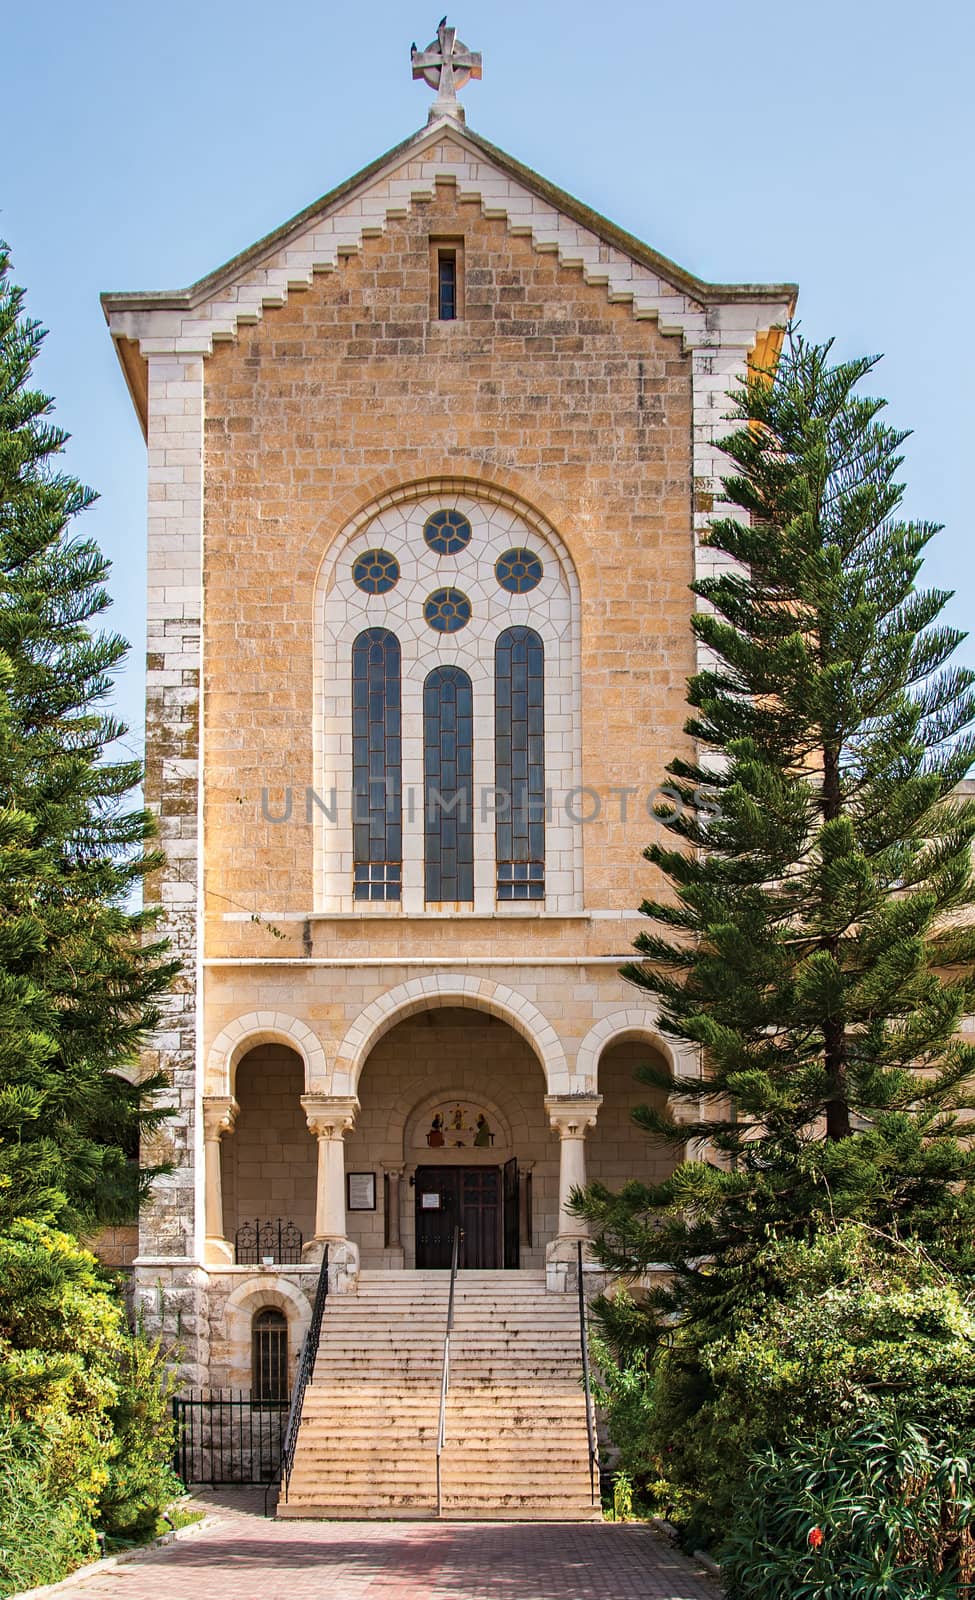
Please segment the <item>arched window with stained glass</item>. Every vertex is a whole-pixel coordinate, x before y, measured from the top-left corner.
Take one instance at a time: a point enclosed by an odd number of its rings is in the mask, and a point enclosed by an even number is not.
[[[544,722],[544,647],[540,636],[530,628],[516,625],[499,634],[495,649],[495,748],[497,897],[499,901],[543,900],[545,895],[545,745]]]
[[[434,669],[425,680],[423,698],[424,747],[424,828],[425,898],[428,903],[473,903],[474,820],[473,815],[473,696],[470,676],[458,667],[444,666]]]
[[[397,637],[389,631],[378,627],[365,630],[354,641],[352,653],[353,727],[353,893],[356,901],[400,901],[402,893],[401,649]]]

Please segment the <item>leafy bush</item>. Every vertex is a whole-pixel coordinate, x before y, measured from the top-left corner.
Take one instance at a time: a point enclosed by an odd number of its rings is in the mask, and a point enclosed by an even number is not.
[[[161,1510],[184,1491],[171,1466],[174,1432],[170,1403],[176,1383],[174,1374],[164,1372],[159,1344],[148,1342],[140,1332],[129,1338],[122,1352],[117,1374],[118,1396],[109,1414],[113,1432],[113,1452],[108,1462],[108,1480],[99,1498],[98,1523],[110,1535],[132,1539],[154,1533]]]
[[[31,1220],[22,1220],[0,1237],[0,1409],[10,1430],[5,1449],[19,1460],[9,1484],[12,1525],[17,1530],[16,1588],[62,1576],[72,1565],[96,1552],[95,1526],[131,1538],[148,1531],[179,1488],[171,1471],[172,1429],[168,1414],[169,1386],[163,1377],[160,1349],[129,1330],[118,1294],[101,1273],[95,1258],[71,1237]]]
[[[933,1443],[916,1426],[884,1412],[840,1437],[832,1435],[794,1444],[785,1452],[768,1451],[753,1463],[740,1490],[732,1532],[721,1554],[728,1600],[946,1600],[958,1600],[959,1586],[975,1576],[975,1510],[969,1461],[955,1456],[945,1442]]]
[[[8,1596],[38,1584],[54,1582],[97,1553],[91,1524],[80,1517],[76,1505],[51,1493],[49,1485],[48,1450],[44,1440],[23,1427],[0,1418],[0,1502],[4,1508],[0,1524],[0,1596]]]
[[[722,1336],[703,1340],[693,1324],[677,1328],[668,1344],[607,1373],[609,1430],[621,1450],[622,1466],[640,1480],[661,1476],[669,1490],[671,1518],[688,1525],[688,1538],[710,1543],[729,1526],[751,1458],[768,1448],[783,1449],[828,1430],[840,1435],[889,1404],[930,1435],[956,1438],[960,1452],[975,1451],[975,1320],[959,1288],[916,1252],[894,1247],[852,1226],[810,1244],[774,1244],[764,1252],[762,1289]]]

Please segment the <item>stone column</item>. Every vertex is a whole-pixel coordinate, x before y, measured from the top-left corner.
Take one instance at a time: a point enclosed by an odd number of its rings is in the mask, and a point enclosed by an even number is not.
[[[560,1141],[559,1212],[557,1237],[546,1248],[547,1280],[549,1287],[563,1289],[569,1287],[566,1268],[576,1259],[577,1243],[589,1239],[586,1222],[570,1213],[569,1202],[573,1189],[586,1187],[585,1138],[587,1130],[595,1125],[602,1097],[597,1094],[561,1097],[546,1097],[545,1104],[552,1128],[558,1132]]]
[[[314,1239],[304,1246],[303,1255],[307,1260],[320,1260],[326,1243],[329,1251],[330,1287],[334,1293],[354,1288],[358,1272],[358,1248],[346,1236],[346,1209],[344,1137],[354,1126],[359,1104],[355,1097],[311,1093],[300,1097],[309,1129],[318,1140],[318,1158]]]
[[[233,1262],[233,1250],[225,1235],[223,1207],[221,1161],[221,1140],[224,1134],[232,1133],[239,1111],[239,1105],[231,1095],[221,1096],[204,1096],[203,1103],[205,1194],[205,1259],[209,1263]]]
[[[388,1180],[388,1238],[387,1251],[394,1253],[399,1257],[402,1265],[404,1256],[401,1233],[401,1185],[404,1169],[402,1165],[391,1165],[384,1168],[385,1174]]]
[[[534,1165],[532,1161],[519,1165],[519,1239],[521,1247],[528,1248],[532,1243],[532,1218],[531,1214],[532,1198],[532,1176]]]

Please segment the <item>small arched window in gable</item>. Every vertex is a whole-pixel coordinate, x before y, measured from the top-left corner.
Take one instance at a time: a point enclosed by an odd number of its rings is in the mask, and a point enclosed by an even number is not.
[[[442,666],[429,673],[424,685],[424,769],[425,897],[427,902],[473,902],[473,697],[471,679],[465,671],[453,666]]]
[[[358,901],[400,901],[402,885],[401,649],[395,634],[378,626],[360,633],[353,644],[353,842],[354,899]]]
[[[495,756],[497,897],[499,901],[542,900],[545,894],[545,748],[544,725],[544,648],[540,636],[530,628],[515,625],[498,635],[495,651]]]
[[[278,1309],[266,1308],[255,1314],[252,1325],[252,1400],[266,1402],[287,1400],[289,1391],[288,1376],[288,1326],[286,1317]]]

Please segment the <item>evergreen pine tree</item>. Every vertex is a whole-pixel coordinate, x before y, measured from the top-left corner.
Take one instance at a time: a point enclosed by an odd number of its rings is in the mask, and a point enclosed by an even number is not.
[[[688,682],[697,761],[677,759],[668,768],[685,803],[645,855],[669,881],[671,896],[640,907],[653,925],[635,941],[640,957],[623,974],[658,1000],[663,1032],[699,1048],[704,1074],[673,1085],[687,1112],[640,1109],[637,1122],[677,1151],[691,1134],[708,1142],[663,1185],[628,1184],[618,1195],[594,1185],[579,1206],[593,1224],[602,1261],[630,1274],[659,1261],[673,1269],[669,1289],[654,1297],[655,1309],[718,1322],[756,1288],[762,1249],[772,1236],[803,1236],[848,1217],[926,1242],[930,1250],[967,1265],[975,1263],[975,1153],[959,1131],[959,1117],[973,1106],[975,1049],[959,1035],[960,1020],[975,1008],[972,848],[975,802],[957,793],[974,757],[975,675],[948,662],[963,635],[937,621],[950,595],[915,587],[925,549],[937,528],[898,519],[902,435],[879,420],[884,403],[857,393],[874,360],[830,363],[830,348],[790,337],[775,374],[757,374],[735,399],[737,430],[722,443],[737,472],[724,483],[726,501],[746,515],[716,519],[706,542],[729,559],[692,587],[706,606],[692,624],[712,662]],[[615,1329],[622,1344],[645,1339],[647,1324],[632,1315]],[[714,812],[693,805],[702,784],[713,790]],[[646,1067],[643,1081],[669,1090],[671,1080]]]
[[[44,334],[23,312],[23,291],[10,283],[8,250],[0,245],[0,1226],[19,1215],[45,1215],[80,1228],[132,1214],[139,1180],[127,1155],[137,1143],[139,1128],[159,1120],[151,1105],[157,1079],[133,1087],[117,1070],[131,1064],[176,968],[150,933],[155,916],[132,906],[142,879],[161,859],[146,847],[153,831],[151,815],[130,801],[141,774],[138,762],[115,759],[111,748],[126,730],[104,707],[113,672],[128,648],[120,637],[92,626],[110,603],[104,585],[109,565],[92,542],[78,537],[73,525],[95,496],[56,466],[67,436],[47,420],[53,403],[28,385]]]

